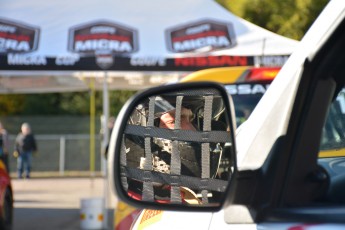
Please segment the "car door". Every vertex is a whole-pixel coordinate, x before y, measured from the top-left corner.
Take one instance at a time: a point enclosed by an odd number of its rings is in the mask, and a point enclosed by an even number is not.
[[[302,41],[299,50],[293,54],[281,71],[248,120],[240,130],[236,138],[238,150],[238,173],[231,187],[233,191],[228,199],[231,205],[226,208],[224,218],[226,223],[230,224],[241,223],[257,223],[261,224],[274,223],[343,223],[345,212],[340,210],[344,206],[341,199],[331,199],[335,195],[344,194],[344,180],[332,178],[331,172],[322,165],[318,159],[324,126],[333,100],[337,101],[337,96],[343,87],[345,79],[344,56],[345,44],[344,1],[332,1],[325,10]]]

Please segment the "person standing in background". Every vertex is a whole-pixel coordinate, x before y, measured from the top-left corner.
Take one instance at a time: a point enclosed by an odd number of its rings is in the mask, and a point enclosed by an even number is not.
[[[17,135],[15,143],[15,148],[17,152],[18,157],[17,158],[17,167],[18,177],[20,180],[23,176],[24,169],[25,171],[25,176],[26,178],[30,178],[31,163],[32,157],[33,152],[37,151],[37,148],[36,141],[33,134],[32,134],[30,125],[27,123],[23,123],[21,127],[21,132]]]
[[[9,172],[8,156],[9,144],[8,132],[7,131],[4,127],[0,121],[0,158],[3,162],[5,165],[8,172]]]

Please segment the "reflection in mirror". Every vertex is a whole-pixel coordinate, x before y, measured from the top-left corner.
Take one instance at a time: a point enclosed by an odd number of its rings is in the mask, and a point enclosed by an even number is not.
[[[231,142],[228,108],[219,91],[213,88],[206,88],[202,89],[173,92],[157,95],[153,95],[137,104],[130,116],[123,135],[120,160],[121,168],[121,179],[123,187],[131,199],[168,204],[219,206],[232,173],[233,167],[231,157],[233,153]]]

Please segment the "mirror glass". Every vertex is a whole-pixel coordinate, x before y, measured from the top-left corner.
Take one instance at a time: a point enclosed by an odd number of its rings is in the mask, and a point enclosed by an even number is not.
[[[203,88],[201,89],[167,92],[157,95],[152,95],[139,101],[131,111],[122,138],[120,157],[121,183],[128,196],[136,200],[159,203],[198,206],[219,206],[221,202],[233,171],[232,155],[234,154],[230,130],[228,100],[224,100],[217,88]]]

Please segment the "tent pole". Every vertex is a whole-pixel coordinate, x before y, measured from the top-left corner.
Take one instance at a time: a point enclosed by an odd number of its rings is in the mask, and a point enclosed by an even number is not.
[[[103,133],[102,148],[104,151],[102,152],[104,152],[109,141],[109,129],[108,125],[109,119],[109,105],[108,86],[107,80],[108,76],[108,72],[106,71],[104,72],[103,85],[103,119],[104,117],[103,125],[102,130],[103,128]],[[103,175],[105,176],[106,174],[106,160],[104,156],[102,158],[102,164],[101,166]]]
[[[104,119],[103,126],[103,142],[102,144],[104,152],[105,152],[106,147],[109,143],[109,129],[108,125],[109,119],[109,105],[108,84],[107,80],[108,76],[108,72],[106,71],[105,71],[103,81],[103,115]],[[104,154],[101,158],[102,170],[104,178],[104,206],[104,210],[103,215],[104,213],[103,223],[103,227],[104,229],[108,229],[108,214],[107,210],[108,196],[108,192],[109,188],[108,188],[107,167],[107,161],[105,157],[105,155]]]
[[[90,78],[90,84],[89,82],[90,92],[90,173],[92,177],[94,177],[95,171],[95,89],[94,78]]]

